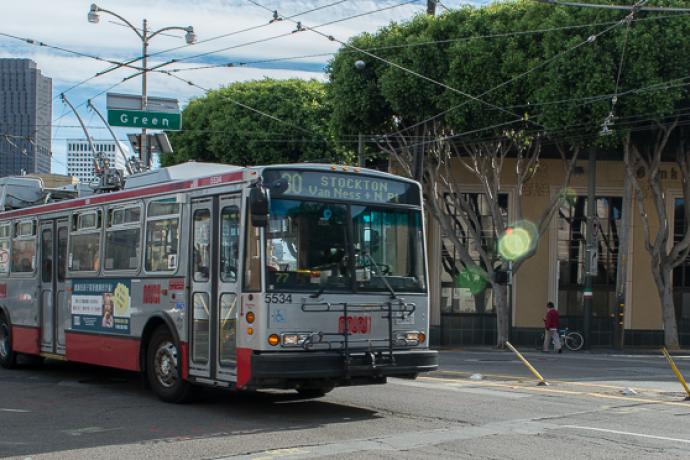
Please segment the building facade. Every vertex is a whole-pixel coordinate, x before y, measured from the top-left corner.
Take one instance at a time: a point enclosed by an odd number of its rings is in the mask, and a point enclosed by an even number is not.
[[[0,176],[19,175],[26,173],[51,173],[51,130],[52,108],[52,80],[42,75],[35,62],[28,59],[0,59]]]
[[[596,171],[596,274],[593,278],[593,301],[589,345],[614,347],[615,329],[621,319],[625,346],[661,346],[664,342],[661,305],[650,267],[650,257],[645,247],[644,224],[634,196],[630,208],[624,210],[625,170],[621,161],[598,161]],[[515,344],[532,345],[542,330],[546,302],[551,301],[556,304],[564,326],[582,331],[584,324],[583,312],[585,285],[586,228],[588,216],[587,195],[587,167],[572,179],[567,191],[568,197],[557,210],[546,231],[538,238],[536,253],[524,263],[513,277],[509,297],[511,307],[512,339]],[[496,345],[496,319],[491,287],[487,282],[484,289],[473,290],[463,285],[457,271],[460,264],[452,241],[430,217],[428,227],[430,284],[432,300],[432,342],[443,345]],[[564,192],[564,172],[560,160],[542,160],[537,173],[525,188],[521,200],[525,219],[537,223],[553,196]],[[661,169],[661,183],[665,191],[666,207],[673,242],[680,240],[687,226],[678,167],[668,162]],[[681,346],[690,346],[690,257],[673,271],[674,298]],[[501,192],[498,197],[499,208],[510,223],[514,220],[518,197],[510,175],[516,168],[506,163]],[[464,184],[459,189],[473,199],[481,221],[490,220],[487,204],[475,179],[458,167],[456,177]],[[623,263],[626,268],[624,283],[626,295],[622,306],[616,294],[618,269]],[[628,230],[629,244],[626,252],[620,246],[620,232],[625,224]],[[645,204],[650,213],[650,227],[654,233],[656,226],[651,198]]]
[[[93,160],[94,158],[88,139],[67,139],[67,175],[78,178],[81,183],[90,183],[97,179],[95,172]],[[125,157],[129,157],[129,150],[125,144],[121,142],[118,143],[124,154],[120,153],[115,140],[92,140],[94,147],[97,152],[102,152],[109,161],[111,166],[121,170],[126,170],[126,162]]]

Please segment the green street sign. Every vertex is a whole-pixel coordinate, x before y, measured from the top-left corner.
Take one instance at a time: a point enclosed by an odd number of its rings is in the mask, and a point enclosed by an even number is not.
[[[156,129],[169,130],[181,130],[181,113],[152,112],[133,110],[108,109],[108,122],[111,126],[128,127]]]

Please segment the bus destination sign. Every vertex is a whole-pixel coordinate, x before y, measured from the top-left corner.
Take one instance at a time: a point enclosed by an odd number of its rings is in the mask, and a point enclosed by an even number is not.
[[[382,203],[420,205],[419,189],[412,183],[364,175],[348,173],[336,173],[316,171],[282,170],[269,170],[263,172],[263,182],[269,189],[273,197],[293,196],[298,197],[321,199],[331,199],[348,201]]]

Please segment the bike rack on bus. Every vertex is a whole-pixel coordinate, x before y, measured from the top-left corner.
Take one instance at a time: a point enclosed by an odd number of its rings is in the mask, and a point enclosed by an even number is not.
[[[334,350],[334,345],[339,345],[344,359],[346,378],[349,378],[352,361],[352,347],[358,344],[368,344],[368,351],[364,351],[370,360],[368,364],[373,370],[379,365],[395,365],[394,352],[395,345],[406,345],[405,340],[397,341],[393,335],[393,320],[397,319],[404,320],[416,311],[416,303],[406,302],[401,297],[384,303],[312,302],[303,302],[300,309],[306,313],[341,313],[345,319],[343,332],[320,332],[313,334],[303,342],[302,347],[306,350]],[[388,320],[388,338],[374,339],[369,338],[357,339],[351,338],[350,326],[347,320],[349,314],[362,312],[371,313],[381,312],[383,318]],[[381,359],[377,361],[374,351],[378,351],[379,357],[383,359],[382,350],[374,348],[375,343],[387,344],[387,360]],[[343,337],[342,341],[324,341],[323,337],[339,336]],[[355,348],[356,351],[363,352],[362,348]]]

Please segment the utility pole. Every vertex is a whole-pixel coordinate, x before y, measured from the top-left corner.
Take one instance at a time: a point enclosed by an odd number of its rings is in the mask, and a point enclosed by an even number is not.
[[[589,155],[587,201],[586,238],[585,263],[585,283],[583,297],[584,302],[583,309],[584,349],[589,349],[591,344],[591,329],[593,298],[593,277],[596,275],[598,267],[597,254],[597,242],[594,234],[595,230],[594,223],[597,212],[596,199],[596,152],[594,148],[590,148]]]
[[[420,182],[423,182],[424,172],[425,152],[426,136],[424,136],[424,127],[422,126],[416,128],[415,132],[423,135],[419,136],[415,136],[415,142],[417,143],[414,154],[414,179]]]
[[[359,167],[365,167],[366,165],[364,154],[364,136],[361,132],[358,135],[358,163]]]
[[[435,15],[435,12],[437,4],[437,0],[427,0],[427,14],[433,16]]]
[[[621,211],[621,223],[619,231],[619,238],[617,264],[616,295],[616,305],[614,309],[614,316],[613,320],[614,332],[614,348],[619,349],[623,349],[625,341],[624,333],[625,329],[624,323],[625,317],[625,305],[627,286],[627,277],[628,253],[630,242],[630,229],[632,218],[632,203],[633,187],[631,178],[626,173],[625,178],[624,194]]]
[[[142,42],[142,87],[141,110],[146,112],[147,102],[147,76],[148,72],[147,65],[147,60],[148,38],[147,20],[143,19],[141,38]],[[140,143],[140,158],[143,160],[144,168],[151,168],[147,139],[147,132],[146,128],[142,128]]]
[[[183,27],[179,26],[172,26],[164,27],[155,31],[149,31],[146,19],[143,19],[141,32],[131,23],[127,19],[112,11],[99,7],[95,4],[92,4],[87,17],[89,22],[95,24],[99,22],[101,13],[112,15],[121,21],[128,27],[138,36],[142,43],[142,68],[141,66],[142,84],[141,111],[146,111],[147,105],[147,75],[149,70],[147,66],[147,57],[149,41],[162,32],[173,30],[180,30],[186,32],[185,37],[185,42],[190,45],[196,42],[196,36],[192,26]],[[146,169],[151,166],[151,161],[150,148],[148,145],[147,130],[143,127],[141,137],[139,144],[140,146],[140,157]]]

